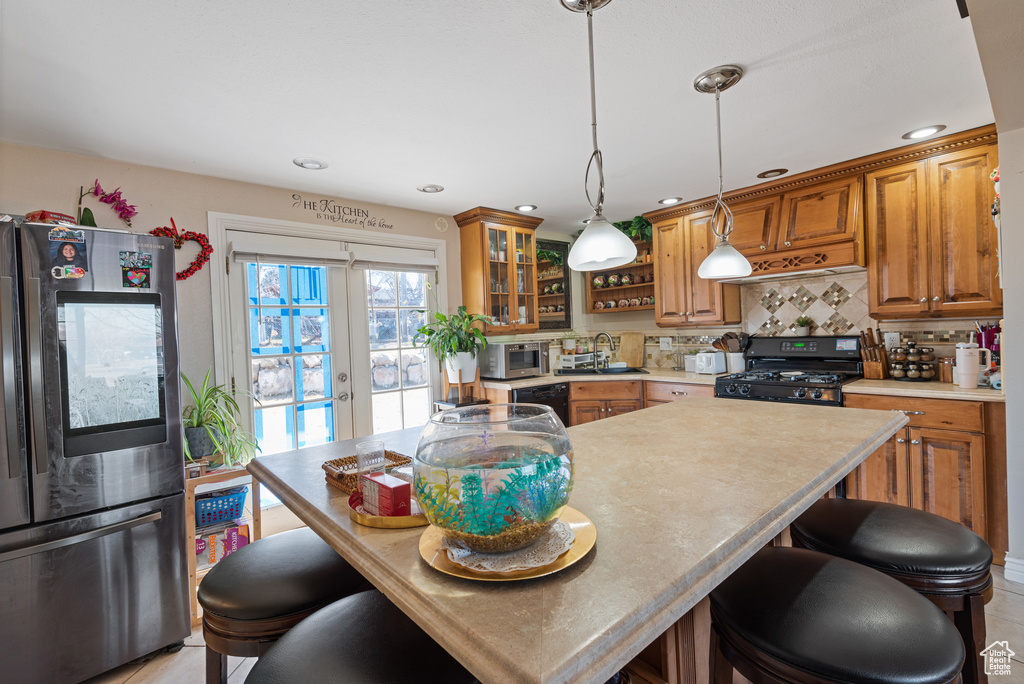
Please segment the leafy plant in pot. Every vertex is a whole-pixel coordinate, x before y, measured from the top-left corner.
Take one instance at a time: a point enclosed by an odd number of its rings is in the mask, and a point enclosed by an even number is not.
[[[239,421],[241,413],[235,397],[238,392],[230,392],[222,385],[212,385],[208,371],[201,386],[197,390],[185,375],[180,376],[184,382],[190,404],[182,411],[182,423],[185,435],[185,455],[190,460],[208,459],[212,465],[231,467],[246,464],[260,449],[256,439],[242,427]]]
[[[802,316],[795,319],[796,334],[799,336],[806,336],[810,334],[810,326],[813,322],[811,318],[807,316]]]
[[[458,306],[456,313],[446,315],[436,311],[427,313],[435,320],[420,327],[416,333],[424,337],[418,346],[429,347],[437,358],[445,364],[449,383],[459,383],[459,371],[461,371],[462,382],[472,382],[476,377],[478,351],[486,346],[487,342],[477,324],[491,322],[491,317],[480,314],[468,314],[466,305]]]

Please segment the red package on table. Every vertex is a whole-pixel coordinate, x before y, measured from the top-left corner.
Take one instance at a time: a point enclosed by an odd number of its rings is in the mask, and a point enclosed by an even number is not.
[[[407,516],[411,514],[410,505],[411,488],[409,483],[390,475],[379,473],[363,477],[363,508],[368,514],[378,516]]]

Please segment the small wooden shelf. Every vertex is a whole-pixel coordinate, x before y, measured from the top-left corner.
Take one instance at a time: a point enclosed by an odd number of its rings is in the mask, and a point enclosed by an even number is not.
[[[618,307],[611,308],[595,309],[591,310],[589,313],[595,314],[612,313],[647,310],[653,310],[655,305],[642,305],[640,306]]]
[[[553,281],[562,281],[565,277],[561,275],[556,275],[558,276],[553,276],[540,278],[536,278],[538,282]]]
[[[631,289],[641,287],[654,287],[654,282],[645,282],[643,283],[614,286],[608,286],[600,288],[591,288],[592,292],[599,293],[607,291],[616,291],[626,289]]]
[[[653,262],[642,262],[638,263],[634,263],[609,269],[606,269],[598,271],[592,271],[593,274],[604,274],[618,272],[624,270],[634,270],[645,267],[653,268]]]

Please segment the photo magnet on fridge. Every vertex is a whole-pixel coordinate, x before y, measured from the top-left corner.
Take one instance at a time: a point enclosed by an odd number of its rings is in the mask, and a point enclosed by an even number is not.
[[[50,250],[51,273],[58,278],[80,278],[88,271],[87,256],[87,247],[84,237],[84,231],[73,231],[62,229],[66,233],[77,233],[83,236],[80,241],[70,239],[57,241],[53,239],[54,231],[50,232]]]
[[[126,251],[119,251],[122,274],[122,286],[127,288],[144,289],[150,289],[150,276],[152,265],[152,257],[150,253]]]

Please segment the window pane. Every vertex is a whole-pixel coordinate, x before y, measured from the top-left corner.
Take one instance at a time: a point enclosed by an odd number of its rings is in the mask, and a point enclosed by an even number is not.
[[[252,361],[254,397],[262,404],[294,401],[294,384],[292,366],[292,357],[278,357],[276,358],[263,358]]]
[[[291,349],[284,343],[290,340],[288,309],[259,309],[253,308],[249,310],[250,320],[250,341],[252,354],[256,356],[263,355],[288,353]]]
[[[403,429],[403,421],[400,392],[372,395],[373,430],[374,434]]]
[[[418,343],[422,343],[424,337],[416,332],[424,323],[427,315],[416,310],[409,310],[403,309],[399,311],[401,326],[401,346],[405,348],[414,347]]]
[[[370,349],[394,348],[398,346],[398,338],[396,310],[370,310]]]
[[[397,352],[393,351],[371,355],[371,387],[373,391],[379,391],[399,388],[399,373]]]
[[[375,307],[384,306],[395,306],[397,302],[396,291],[396,273],[388,271],[369,271],[369,286],[368,288],[371,299],[371,305]]]
[[[291,266],[292,304],[310,306],[327,306],[326,267],[302,266]]]
[[[298,375],[297,379],[298,387],[297,396],[306,400],[324,398],[332,394],[331,381],[330,357],[326,355],[307,355],[305,356],[297,357]]]
[[[420,426],[426,424],[429,418],[431,411],[430,397],[428,388],[411,390],[403,392],[403,396],[404,428]]]
[[[259,278],[257,278],[257,265],[251,263],[247,265],[248,289],[249,303],[253,305],[261,304],[265,306],[279,306],[287,304],[287,293],[282,290],[282,284],[287,282],[287,265],[260,264]],[[257,301],[257,287],[261,293],[261,301]]]
[[[261,449],[260,455],[265,455],[294,449],[294,426],[291,406],[281,406],[272,408],[257,408],[255,412],[255,435]]]
[[[321,403],[300,404],[297,408],[298,420],[298,442],[299,448],[332,442],[334,440],[333,413],[332,405],[330,401]]]
[[[427,384],[428,372],[426,362],[425,354],[421,352],[402,352],[402,386],[406,388],[424,386]]]
[[[426,297],[426,288],[425,290],[426,279],[425,274],[421,273],[404,272],[398,273],[399,287],[399,303],[401,306],[418,307],[425,307]]]
[[[329,313],[327,309],[292,309],[295,328],[295,353],[301,353],[329,351],[329,326],[328,319]]]

